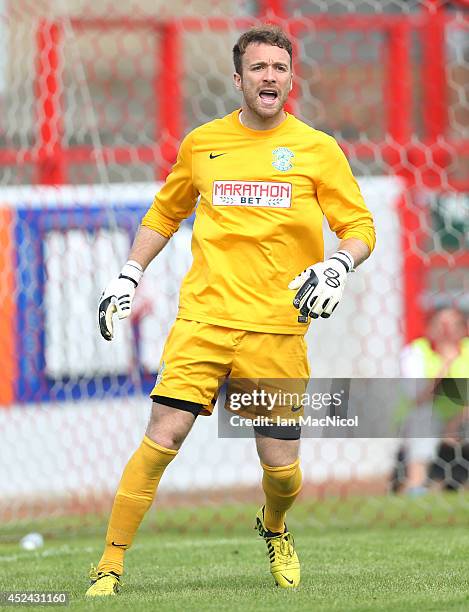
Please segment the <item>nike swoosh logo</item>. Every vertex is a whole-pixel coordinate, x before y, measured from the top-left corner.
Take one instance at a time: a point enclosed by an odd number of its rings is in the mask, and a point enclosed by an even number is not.
[[[227,154],[225,153],[216,154],[210,153],[209,157],[210,159],[214,159],[218,157]]]
[[[293,584],[293,580],[290,580],[287,578],[282,574],[281,575],[289,584]]]
[[[299,406],[292,406],[291,410],[292,412],[296,412],[300,410],[301,410],[301,405]]]
[[[113,546],[120,547],[125,547],[128,545],[126,544],[118,544],[113,541],[112,544]]]

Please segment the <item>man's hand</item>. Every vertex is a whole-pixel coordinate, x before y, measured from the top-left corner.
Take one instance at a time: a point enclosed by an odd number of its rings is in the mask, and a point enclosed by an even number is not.
[[[301,316],[305,318],[309,316],[314,319],[319,317],[328,318],[336,308],[342,296],[347,274],[353,270],[354,264],[352,256],[346,251],[338,251],[327,260],[313,265],[293,279],[288,286],[289,289],[299,289],[294,297],[293,304],[300,312]]]
[[[130,260],[124,265],[118,278],[112,280],[102,293],[99,304],[98,314],[99,326],[100,332],[103,338],[109,341],[113,339],[113,314],[117,313],[119,319],[123,319],[129,316],[131,312],[132,301],[135,294],[135,290],[143,274],[143,268],[138,262]]]

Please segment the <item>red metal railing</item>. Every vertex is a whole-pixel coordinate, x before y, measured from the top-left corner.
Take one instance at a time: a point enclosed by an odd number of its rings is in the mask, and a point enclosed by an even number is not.
[[[426,159],[420,146],[412,142],[411,136],[415,132],[412,120],[412,97],[410,59],[410,33],[419,30],[423,45],[423,77],[424,103],[422,111],[425,134],[424,142],[432,149],[432,162],[445,167],[449,149],[458,154],[469,154],[469,140],[449,141],[444,136],[447,125],[445,94],[446,90],[444,28],[451,19],[441,10],[425,15],[400,16],[390,15],[354,15],[340,16],[318,15],[288,20],[288,29],[298,37],[309,28],[321,29],[348,30],[360,29],[382,31],[388,35],[387,72],[385,80],[385,96],[387,124],[386,131],[392,140],[364,143],[344,143],[345,148],[353,147],[354,155],[365,157],[379,153],[396,172],[410,180],[417,174],[422,177],[423,184],[429,186],[436,182],[426,171]],[[153,29],[160,40],[157,52],[161,65],[161,74],[154,76],[154,96],[160,101],[159,110],[155,110],[157,130],[154,146],[133,146],[132,157],[144,161],[154,159],[157,142],[164,161],[170,164],[174,162],[178,144],[184,132],[182,83],[183,67],[180,62],[183,33],[197,31],[206,28],[216,31],[228,30],[232,26],[243,28],[257,22],[251,19],[187,18],[164,22],[126,18],[113,19],[72,19],[74,29],[110,30],[124,27]],[[69,163],[93,163],[96,157],[92,146],[84,146],[68,148],[62,146],[61,137],[63,120],[60,99],[61,67],[59,62],[62,33],[60,22],[51,23],[43,20],[38,30],[37,96],[38,130],[36,147],[21,156],[22,162],[38,164],[37,182],[43,184],[57,184],[65,182]],[[103,157],[124,164],[130,162],[131,156],[125,147],[103,147]],[[0,152],[0,165],[18,163],[18,151],[4,148]],[[469,179],[457,182],[448,178],[448,186],[460,190],[469,189]],[[402,167],[401,159],[408,159],[408,168]],[[297,92],[293,89],[293,107],[297,100]]]
[[[160,139],[161,153],[162,157],[167,163],[165,168],[169,168],[176,158],[179,143],[183,135],[183,97],[180,85],[182,81],[182,68],[180,59],[182,55],[182,41],[176,22],[170,22],[161,26],[161,81],[155,74],[154,92],[155,98],[161,98],[161,103],[159,120],[156,125],[159,133],[155,134],[155,143]]]
[[[61,67],[60,62],[62,37],[63,33],[60,24],[41,20],[37,34],[37,72],[36,87],[38,136],[37,143],[37,183],[42,184],[61,184],[65,182],[66,172],[66,160],[62,147],[63,121],[61,103]]]

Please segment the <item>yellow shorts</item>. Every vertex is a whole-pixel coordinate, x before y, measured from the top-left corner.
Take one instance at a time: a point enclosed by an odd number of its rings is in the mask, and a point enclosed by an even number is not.
[[[201,404],[203,408],[200,414],[210,415],[214,408],[220,385],[220,381],[227,378],[234,379],[265,380],[280,379],[287,390],[292,390],[289,381],[306,381],[310,378],[306,344],[303,335],[275,334],[239,330],[183,319],[177,319],[168,336],[164,349],[156,383],[151,393],[151,397],[160,396]]]

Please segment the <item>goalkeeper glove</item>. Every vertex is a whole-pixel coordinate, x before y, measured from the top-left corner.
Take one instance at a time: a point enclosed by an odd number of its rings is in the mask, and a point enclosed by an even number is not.
[[[100,332],[103,338],[109,341],[113,339],[113,314],[117,312],[118,318],[121,319],[127,318],[131,312],[131,307],[136,288],[143,274],[143,268],[138,262],[130,260],[124,265],[118,278],[111,281],[105,289],[100,297],[98,313]]]
[[[352,256],[346,251],[338,251],[325,261],[317,263],[309,267],[293,279],[288,286],[289,289],[299,289],[294,297],[293,304],[300,312],[301,316],[300,321],[306,322],[308,316],[314,319],[319,317],[328,318],[336,308],[342,296],[345,284],[347,273],[353,271],[354,263]]]

